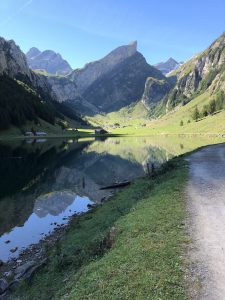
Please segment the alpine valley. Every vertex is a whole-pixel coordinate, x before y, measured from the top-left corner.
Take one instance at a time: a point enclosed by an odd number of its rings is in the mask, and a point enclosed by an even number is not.
[[[100,60],[88,63],[81,69],[72,70],[68,62],[55,52],[51,50],[41,51],[36,48],[31,48],[25,56],[13,40],[0,39],[0,126],[2,133],[14,132],[16,135],[31,128],[42,128],[49,134],[61,134],[69,128],[93,128],[93,126],[100,126],[113,133],[120,133],[133,134],[136,130],[139,134],[173,132],[195,133],[198,127],[198,132],[213,133],[221,133],[223,128],[219,125],[224,116],[225,98],[225,34],[222,34],[211,46],[184,63],[177,63],[172,57],[166,63],[160,63],[154,66],[148,64],[143,56],[137,49],[137,42],[135,41],[115,49]]]

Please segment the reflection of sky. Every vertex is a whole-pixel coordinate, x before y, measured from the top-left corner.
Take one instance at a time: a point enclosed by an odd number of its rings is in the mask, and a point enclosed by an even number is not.
[[[24,248],[28,247],[32,244],[37,243],[44,235],[52,232],[54,228],[56,228],[58,224],[66,224],[69,220],[62,220],[66,217],[72,216],[75,213],[80,213],[88,211],[87,205],[93,202],[86,197],[74,196],[75,197],[73,202],[63,210],[60,211],[58,215],[52,215],[49,213],[44,216],[40,218],[37,214],[33,213],[30,215],[29,219],[25,222],[23,226],[19,227],[15,227],[8,233],[3,234],[0,238],[0,259],[7,262],[7,259],[18,256],[19,252]],[[18,247],[18,249],[15,253],[11,253],[9,250],[16,247]],[[58,197],[58,201],[63,201],[63,197]],[[6,245],[5,241],[10,240],[11,242]]]
[[[64,211],[65,208],[71,205],[74,201],[74,197],[75,197],[74,193],[62,191],[63,192],[53,192],[40,197],[37,199],[35,201],[33,212],[40,218],[44,217],[49,214],[55,216],[59,215],[60,213]]]

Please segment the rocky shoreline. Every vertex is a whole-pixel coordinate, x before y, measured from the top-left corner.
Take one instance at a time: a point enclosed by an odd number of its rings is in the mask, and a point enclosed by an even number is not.
[[[38,270],[42,267],[47,264],[48,260],[47,250],[55,245],[63,236],[70,226],[72,219],[83,214],[83,213],[80,214],[76,214],[68,218],[68,222],[65,224],[58,224],[51,234],[44,236],[37,244],[33,244],[20,253],[18,257],[13,258],[6,262],[0,261],[0,299],[2,300],[9,299],[10,290],[22,280],[25,279],[30,283],[31,283],[33,277]],[[97,205],[89,205],[89,210]]]

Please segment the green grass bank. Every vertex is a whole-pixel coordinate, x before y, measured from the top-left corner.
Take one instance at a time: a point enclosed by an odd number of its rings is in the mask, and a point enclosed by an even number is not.
[[[185,284],[184,280],[182,255],[185,251],[186,244],[188,240],[184,225],[185,214],[184,189],[187,178],[187,167],[182,159],[173,159],[164,167],[158,175],[153,178],[144,178],[136,180],[130,187],[123,190],[114,196],[105,204],[84,215],[74,219],[66,234],[56,247],[48,249],[49,262],[34,278],[31,285],[26,282],[22,283],[13,294],[13,298],[26,299],[133,299],[186,299]]]

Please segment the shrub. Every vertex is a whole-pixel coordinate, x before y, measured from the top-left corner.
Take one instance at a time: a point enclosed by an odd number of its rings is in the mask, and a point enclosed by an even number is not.
[[[206,104],[205,106],[204,104],[202,112],[202,116],[204,117],[208,116],[208,112],[209,108]]]
[[[180,121],[180,126],[183,126],[184,124],[183,120]]]
[[[192,114],[192,119],[197,122],[200,117],[200,114],[197,106],[196,106]]]
[[[213,100],[210,100],[209,105],[208,113],[211,114],[213,114],[216,110],[216,103],[215,99],[211,99]]]

